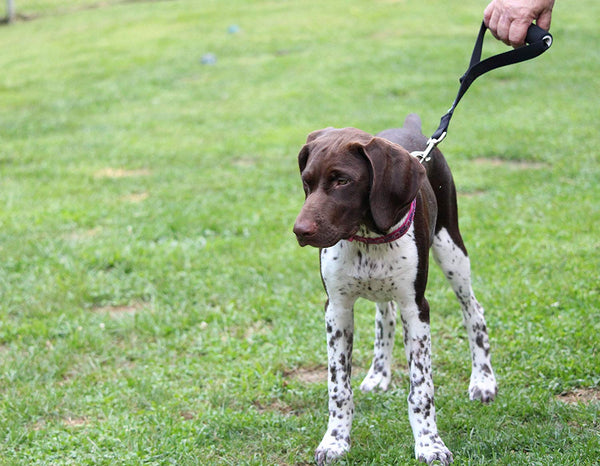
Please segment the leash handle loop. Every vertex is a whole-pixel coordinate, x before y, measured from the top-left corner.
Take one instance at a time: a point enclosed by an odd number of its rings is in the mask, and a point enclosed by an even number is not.
[[[537,57],[547,50],[552,44],[553,39],[551,34],[538,26],[534,24],[530,25],[527,32],[526,41],[527,45],[493,56],[481,61],[481,56],[483,45],[484,36],[487,29],[483,21],[481,26],[471,57],[468,69],[460,79],[460,87],[456,97],[451,107],[446,114],[441,117],[440,124],[428,142],[428,147],[432,141],[435,145],[441,141],[447,132],[449,124],[455,109],[459,102],[470,86],[478,77],[488,72],[497,68],[521,62]],[[428,149],[427,154],[434,148]]]

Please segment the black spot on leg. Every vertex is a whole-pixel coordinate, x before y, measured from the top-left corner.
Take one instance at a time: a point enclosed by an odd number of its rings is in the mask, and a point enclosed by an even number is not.
[[[476,344],[481,348],[483,348],[484,347],[483,342],[483,335],[479,334],[476,338]]]
[[[383,336],[383,326],[381,321],[377,319],[376,324],[376,330],[378,338],[382,338]]]

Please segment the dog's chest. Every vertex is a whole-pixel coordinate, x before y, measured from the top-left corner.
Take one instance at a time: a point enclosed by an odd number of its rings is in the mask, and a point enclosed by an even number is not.
[[[353,242],[341,241],[334,246],[321,250],[321,271],[324,283],[330,298],[334,295],[348,296],[352,298],[361,297],[374,301],[397,299],[413,292],[418,266],[418,254],[412,231],[400,239],[391,243],[376,245],[369,245]]]

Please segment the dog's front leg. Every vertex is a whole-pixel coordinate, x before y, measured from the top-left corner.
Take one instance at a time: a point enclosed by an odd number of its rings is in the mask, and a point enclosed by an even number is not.
[[[327,333],[329,416],[327,431],[315,453],[315,460],[319,465],[328,463],[346,453],[350,447],[350,433],[354,410],[353,397],[351,385],[351,368],[354,324],[353,323],[353,302],[335,302],[330,299],[326,307],[325,317]]]
[[[431,346],[428,304],[424,297],[421,305],[403,306],[401,315],[404,331],[404,342],[410,377],[410,390],[408,398],[409,418],[415,441],[415,455],[418,460],[430,464],[436,460],[445,466],[453,461],[452,455],[440,437],[437,430],[434,400],[434,390],[431,366]]]

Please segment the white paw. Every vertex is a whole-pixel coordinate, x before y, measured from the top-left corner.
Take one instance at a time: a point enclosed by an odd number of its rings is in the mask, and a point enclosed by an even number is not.
[[[422,437],[415,447],[415,456],[418,460],[427,464],[431,464],[436,461],[443,465],[447,465],[453,462],[453,455],[445,445],[439,436],[440,435],[433,435],[429,437]]]
[[[327,434],[326,434],[315,453],[315,461],[319,466],[328,464],[346,454],[350,448],[349,442],[343,439],[337,439]]]
[[[476,373],[472,372],[468,393],[470,400],[478,400],[484,403],[492,402],[495,398],[498,390],[496,380],[493,373],[481,372]]]
[[[367,375],[363,381],[360,386],[360,390],[364,392],[369,392],[377,390],[385,391],[388,389],[391,379],[391,375],[389,370],[385,370],[381,372],[374,370],[372,365]]]

